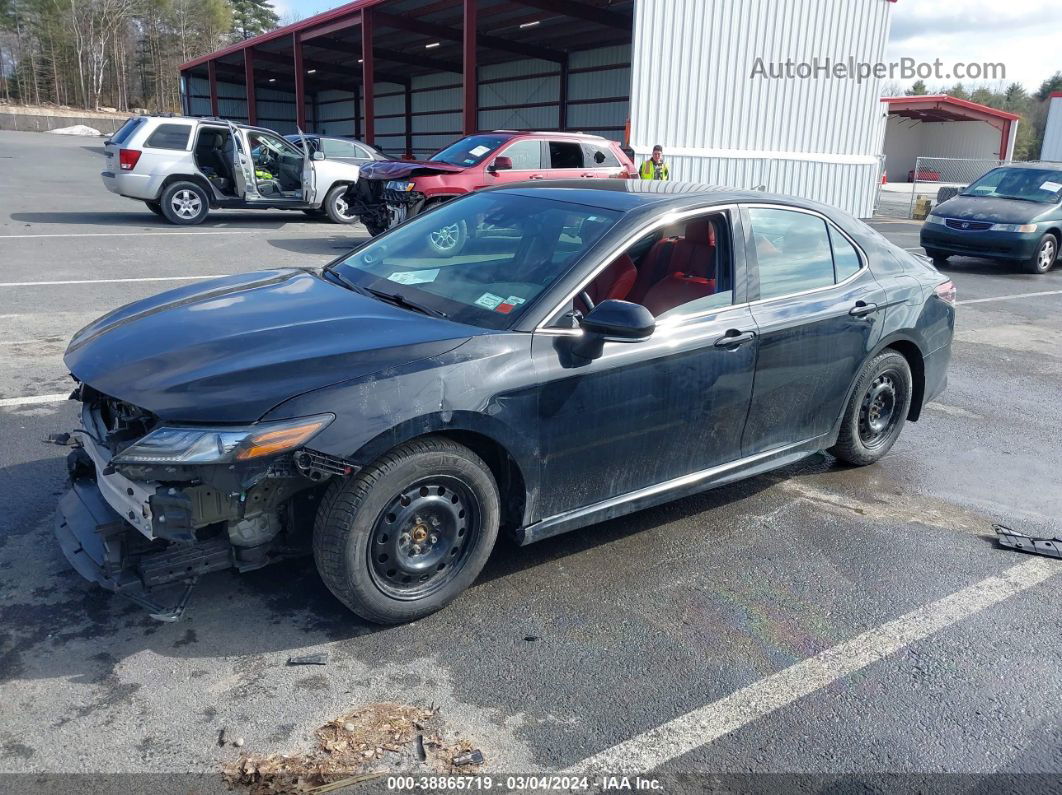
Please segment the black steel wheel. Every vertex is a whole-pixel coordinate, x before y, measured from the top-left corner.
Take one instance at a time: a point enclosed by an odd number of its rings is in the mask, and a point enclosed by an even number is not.
[[[470,551],[475,548],[481,529],[481,511],[478,500],[468,484],[457,478],[436,476],[411,485],[396,495],[378,517],[369,541],[370,571],[378,588],[392,598],[405,600],[422,598],[446,586],[468,562]]]
[[[858,428],[860,439],[867,450],[872,450],[886,442],[899,418],[896,410],[899,391],[898,386],[900,375],[894,368],[877,374],[864,394],[860,407]]]
[[[841,460],[857,465],[866,465],[876,462],[890,450],[900,433],[910,409],[913,392],[913,382],[910,365],[902,354],[895,350],[886,349],[867,363],[860,375],[845,408],[836,444],[828,451]]]
[[[317,513],[314,531],[314,557],[325,584],[348,608],[369,621],[387,624],[411,621],[441,609],[472,583],[484,565],[497,537],[500,514],[498,489],[489,467],[471,450],[444,437],[428,436],[399,446],[351,478],[334,482],[326,492]]]

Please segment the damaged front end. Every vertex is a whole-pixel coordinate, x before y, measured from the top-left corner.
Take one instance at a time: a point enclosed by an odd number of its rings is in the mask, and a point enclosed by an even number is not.
[[[351,475],[354,466],[305,446],[335,418],[331,413],[280,422],[233,426],[180,425],[164,423],[149,412],[81,385],[75,395],[82,403],[82,426],[53,440],[73,447],[67,459],[71,488],[60,502],[54,530],[67,560],[85,578],[147,606],[162,620],[176,620],[188,593],[169,611],[150,598],[151,589],[176,583],[191,583],[202,574],[229,568],[247,572],[277,559],[305,551],[320,489],[330,477]]]

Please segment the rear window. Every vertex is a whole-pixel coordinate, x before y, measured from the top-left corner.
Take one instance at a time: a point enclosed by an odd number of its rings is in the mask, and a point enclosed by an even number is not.
[[[110,137],[110,142],[117,144],[121,144],[125,142],[141,124],[145,121],[144,117],[130,117],[116,133]]]
[[[191,125],[181,124],[162,124],[154,130],[145,143],[145,147],[154,148],[181,150],[187,149],[191,129]]]
[[[609,147],[593,144],[584,144],[586,159],[586,165],[590,168],[611,168],[620,166],[618,159]]]
[[[582,147],[577,143],[554,141],[549,141],[550,169],[572,169],[583,168],[583,156]]]

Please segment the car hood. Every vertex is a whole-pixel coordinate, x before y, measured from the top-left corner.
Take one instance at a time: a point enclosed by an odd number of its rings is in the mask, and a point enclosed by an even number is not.
[[[391,180],[431,173],[458,173],[464,171],[465,167],[440,162],[422,161],[376,161],[362,166],[360,175],[361,179],[376,180]]]
[[[65,362],[73,376],[100,392],[143,408],[168,421],[203,422],[251,422],[259,419],[272,407],[299,394],[446,352],[460,345],[472,335],[486,332],[439,318],[425,316],[353,292],[304,269],[286,269],[231,276],[190,285],[121,307],[77,332],[66,351]]]
[[[933,209],[933,214],[957,219],[1016,224],[1029,223],[1048,213],[1053,209],[1053,205],[1018,200],[986,197],[957,196],[942,203]]]

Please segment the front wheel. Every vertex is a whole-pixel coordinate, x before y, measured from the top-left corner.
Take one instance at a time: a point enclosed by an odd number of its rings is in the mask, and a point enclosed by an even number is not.
[[[1050,233],[1046,233],[1039,242],[1036,251],[1032,258],[1023,263],[1023,270],[1028,273],[1037,274],[1044,274],[1051,270],[1057,260],[1059,243],[1055,236]]]
[[[178,182],[171,185],[164,190],[160,202],[162,213],[165,218],[172,223],[182,225],[193,225],[198,224],[205,220],[209,211],[209,199],[204,189],[193,182]]]
[[[360,472],[356,478],[332,483],[317,512],[313,536],[314,559],[322,579],[334,595],[358,616],[375,623],[392,624],[416,620],[446,606],[475,580],[491,552],[498,533],[500,510],[497,486],[489,467],[470,449],[442,437],[427,437],[403,444]]]
[[[330,189],[323,202],[322,208],[332,222],[340,224],[352,224],[358,221],[358,216],[354,211],[353,207],[346,197],[349,186],[345,185],[337,185]]]
[[[850,398],[843,417],[837,442],[828,452],[846,462],[861,466],[876,462],[890,450],[901,432],[911,405],[913,381],[909,364],[903,355],[893,350],[885,350],[866,365]]]
[[[942,263],[947,262],[950,255],[942,251],[937,249],[925,248],[926,255],[933,261]]]

